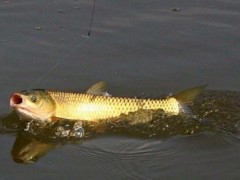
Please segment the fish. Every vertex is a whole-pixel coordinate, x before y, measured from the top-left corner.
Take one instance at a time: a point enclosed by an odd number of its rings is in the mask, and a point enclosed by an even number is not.
[[[122,114],[128,114],[131,112],[135,112],[139,110],[156,110],[160,109],[169,115],[175,115],[191,113],[189,106],[200,93],[205,89],[207,85],[199,86],[181,92],[175,95],[171,95],[161,99],[139,98],[115,97],[108,94],[105,90],[105,82],[98,82],[89,88],[86,93],[57,91],[53,90],[37,89],[26,90],[12,94],[10,98],[10,107],[17,112],[21,119],[34,120],[46,122],[53,122],[60,119],[90,121],[97,121],[106,119],[110,119],[118,117]]]

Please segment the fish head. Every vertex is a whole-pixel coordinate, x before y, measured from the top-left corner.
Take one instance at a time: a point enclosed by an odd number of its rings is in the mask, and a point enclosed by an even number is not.
[[[49,121],[54,114],[55,112],[55,103],[51,96],[49,95],[47,91],[43,90],[24,90],[26,91],[22,91],[19,93],[13,93],[10,99],[10,107],[15,110],[19,115],[21,117],[24,119],[36,120],[45,121]]]

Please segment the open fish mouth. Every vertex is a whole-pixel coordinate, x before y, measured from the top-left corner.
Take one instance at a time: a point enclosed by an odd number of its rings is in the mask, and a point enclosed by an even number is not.
[[[20,95],[15,93],[15,94],[12,95],[10,101],[10,106],[12,107],[16,107],[18,105],[22,104],[23,100],[23,99]]]
[[[24,117],[31,118],[33,117],[33,113],[29,107],[27,106],[26,106],[24,98],[20,95],[22,94],[15,93],[11,96],[10,101],[10,107],[14,109],[18,113]]]

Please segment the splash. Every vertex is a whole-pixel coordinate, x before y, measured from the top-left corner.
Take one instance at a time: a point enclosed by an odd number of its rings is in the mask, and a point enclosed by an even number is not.
[[[60,121],[54,124],[40,124],[36,122],[27,122],[19,121],[17,115],[12,115],[6,118],[2,118],[2,132],[16,132],[23,130],[34,135],[55,140],[66,139],[66,140],[86,138],[101,134],[118,134],[131,136],[148,138],[165,137],[181,135],[192,135],[200,133],[204,131],[221,132],[238,135],[240,131],[240,93],[231,91],[206,91],[196,100],[192,107],[192,113],[195,115],[179,115],[169,116],[161,110],[154,111],[150,110],[140,110],[136,112],[129,113],[128,115],[122,114],[118,118],[106,120],[99,122],[91,122],[69,121],[66,120]]]

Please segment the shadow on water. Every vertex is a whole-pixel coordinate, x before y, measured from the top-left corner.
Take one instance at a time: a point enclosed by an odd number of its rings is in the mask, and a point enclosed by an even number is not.
[[[117,134],[142,138],[162,138],[180,135],[194,135],[205,131],[229,133],[239,139],[240,125],[240,93],[231,91],[206,91],[197,99],[192,107],[192,109],[194,116],[179,115],[177,116],[169,116],[160,110],[156,111],[150,111],[140,110],[136,112],[129,113],[128,115],[121,115],[119,118],[100,122],[89,123],[63,120],[52,124],[40,124],[36,122],[25,122],[20,120],[15,112],[1,116],[1,134],[12,134],[16,135],[16,139],[11,151],[12,159],[18,163],[33,163],[53,149],[68,143],[82,143],[87,140],[103,134]]]

